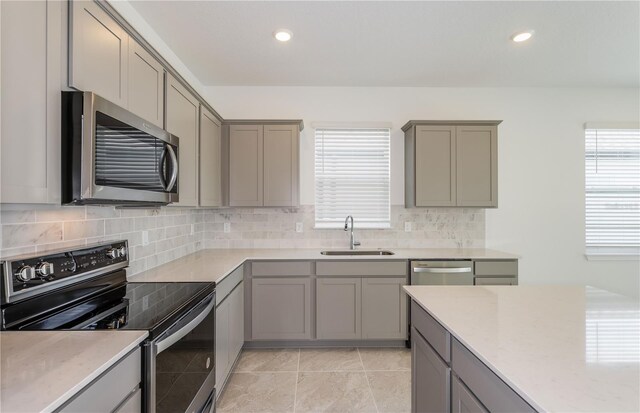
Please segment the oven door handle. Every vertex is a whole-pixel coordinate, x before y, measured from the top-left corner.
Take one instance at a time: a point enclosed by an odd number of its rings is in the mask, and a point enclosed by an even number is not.
[[[471,267],[456,267],[452,268],[452,267],[447,268],[429,267],[423,267],[417,266],[413,268],[413,272],[418,273],[471,273]]]
[[[215,306],[215,293],[213,293],[204,301],[207,303],[205,308],[189,321],[178,329],[156,343],[156,354],[159,354],[174,344],[196,328],[209,314]],[[182,323],[190,315],[186,315],[183,319],[178,321],[176,324]]]

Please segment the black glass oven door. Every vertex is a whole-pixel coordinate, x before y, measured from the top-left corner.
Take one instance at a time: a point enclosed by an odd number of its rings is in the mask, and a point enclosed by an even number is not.
[[[149,404],[150,410],[158,413],[179,412],[201,412],[209,402],[215,386],[215,344],[214,340],[215,330],[215,292],[203,300],[193,309],[157,340],[152,351],[156,356],[152,362],[150,397]]]

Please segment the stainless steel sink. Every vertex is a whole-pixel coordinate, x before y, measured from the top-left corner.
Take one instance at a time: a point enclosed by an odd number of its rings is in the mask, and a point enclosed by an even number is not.
[[[326,251],[321,251],[321,255],[338,256],[364,255],[394,255],[395,253],[391,251],[385,250],[328,250]]]

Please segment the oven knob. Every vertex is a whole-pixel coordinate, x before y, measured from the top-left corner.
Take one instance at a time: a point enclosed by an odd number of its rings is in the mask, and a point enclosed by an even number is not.
[[[106,255],[108,258],[113,259],[117,258],[118,256],[118,250],[115,248],[111,248],[107,250]]]
[[[28,265],[26,265],[18,269],[16,276],[18,280],[23,281],[25,282],[35,278],[35,273],[34,268]]]
[[[120,246],[122,247],[118,248],[118,256],[121,257],[126,257],[127,251],[125,247],[124,246]]]
[[[39,277],[46,277],[52,275],[54,272],[54,263],[42,262],[36,267],[36,272]]]

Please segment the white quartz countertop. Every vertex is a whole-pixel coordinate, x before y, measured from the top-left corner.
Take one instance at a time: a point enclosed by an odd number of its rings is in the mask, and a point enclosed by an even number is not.
[[[518,255],[487,249],[389,249],[394,255],[381,256],[377,255],[367,256],[329,256],[321,254],[322,249],[205,249],[129,277],[130,281],[141,282],[203,282],[212,281],[219,282],[246,260],[392,260],[447,259],[517,259]]]
[[[60,406],[139,344],[147,337],[147,331],[2,331],[0,335],[0,411],[4,413],[23,412],[51,412]]]
[[[596,288],[580,286],[473,286],[409,286],[404,289],[422,307],[435,318],[461,342],[537,410],[555,412],[640,412],[640,302]]]

